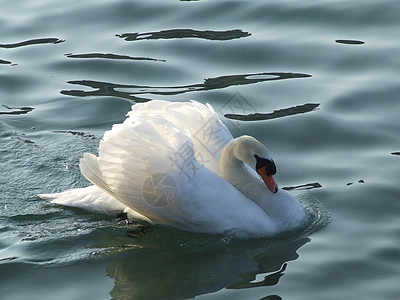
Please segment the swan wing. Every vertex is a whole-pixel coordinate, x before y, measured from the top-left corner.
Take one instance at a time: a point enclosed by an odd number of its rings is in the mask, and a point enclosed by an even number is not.
[[[161,208],[170,204],[176,197],[174,189],[177,181],[181,180],[185,177],[189,180],[192,173],[196,172],[196,168],[200,168],[200,164],[194,159],[194,150],[190,137],[184,132],[179,130],[172,124],[159,115],[149,115],[144,119],[131,115],[121,124],[115,124],[111,130],[106,132],[100,144],[98,156],[87,154],[81,159],[80,167],[83,174],[87,179],[114,197],[122,203],[157,223],[166,223],[169,219]]]
[[[178,129],[188,134],[191,138],[194,148],[194,154],[197,160],[215,173],[219,174],[219,162],[222,150],[233,138],[226,126],[221,121],[211,105],[207,104],[205,105],[193,100],[189,102],[171,102],[159,100],[154,100],[150,102],[132,105],[132,111],[127,114],[131,116],[146,118],[152,114],[161,115]]]

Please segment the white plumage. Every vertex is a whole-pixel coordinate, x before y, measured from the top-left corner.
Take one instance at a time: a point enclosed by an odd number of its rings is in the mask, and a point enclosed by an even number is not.
[[[271,192],[256,171],[256,156],[262,157],[264,162],[272,160],[265,147],[253,138],[246,136],[234,139],[210,105],[204,105],[194,101],[175,103],[155,100],[145,103],[133,105],[127,119],[121,124],[114,125],[111,130],[105,133],[98,150],[98,156],[86,153],[80,163],[81,172],[94,185],[86,188],[69,190],[58,194],[40,194],[41,198],[49,200],[53,203],[84,208],[90,211],[112,214],[119,210],[126,209],[130,217],[143,219],[151,223],[173,226],[187,231],[217,234],[225,233],[240,238],[265,237],[301,227],[308,221],[308,215],[296,199],[281,189]]]

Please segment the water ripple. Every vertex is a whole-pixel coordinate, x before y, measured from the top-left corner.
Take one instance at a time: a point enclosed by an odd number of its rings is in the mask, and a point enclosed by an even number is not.
[[[0,64],[12,64],[12,62],[10,61],[5,60],[1,59],[0,60]]]
[[[283,109],[277,110],[271,113],[257,113],[244,115],[240,114],[227,114],[223,115],[227,118],[244,121],[253,121],[266,120],[284,117],[314,111],[319,107],[320,103],[307,103],[305,104],[287,108]]]
[[[360,40],[351,40],[339,39],[334,41],[337,43],[344,44],[354,45],[358,45],[365,44],[365,42]]]
[[[5,115],[15,115],[26,114],[33,110],[35,108],[29,107],[12,107],[2,104],[4,105],[0,105],[0,109],[3,108],[7,110],[3,111],[0,110],[0,115],[4,114]]]
[[[283,187],[282,189],[287,191],[294,190],[309,190],[317,188],[321,188],[323,186],[320,183],[316,182],[312,183],[304,184],[300,185],[287,187]]]
[[[243,31],[239,29],[223,31],[214,31],[208,30],[204,31],[189,29],[173,29],[169,30],[164,30],[155,32],[133,33],[129,33],[117,34],[116,36],[124,39],[127,41],[148,40],[163,39],[173,39],[192,38],[196,38],[210,40],[219,40],[219,41],[236,39],[250,36],[251,34],[247,32]]]
[[[143,61],[141,60],[151,61],[166,62],[166,60],[147,57],[135,57],[126,55],[122,55],[107,53],[96,53],[76,54],[69,53],[64,55],[69,58],[94,59],[104,59],[125,60],[136,60]]]
[[[75,90],[62,90],[61,94],[80,97],[95,96],[111,96],[134,100],[137,102],[145,102],[151,99],[135,96],[138,95],[148,94],[157,95],[175,95],[189,92],[214,90],[226,88],[232,86],[237,86],[258,83],[262,82],[279,80],[311,77],[311,75],[301,73],[267,72],[265,73],[258,73],[231,75],[222,76],[205,79],[203,83],[192,84],[190,85],[166,86],[153,86],[117,84],[113,83],[88,80],[80,80],[68,81],[69,84],[86,86],[94,89],[93,91]],[[122,91],[122,89],[127,89],[130,91]]]
[[[45,44],[56,44],[64,42],[65,41],[57,38],[41,38],[39,39],[34,39],[20,42],[7,44],[0,44],[0,48],[14,48],[26,46],[30,45]]]

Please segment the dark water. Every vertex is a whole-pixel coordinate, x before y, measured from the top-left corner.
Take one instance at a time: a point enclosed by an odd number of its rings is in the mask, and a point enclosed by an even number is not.
[[[183,298],[214,299],[400,299],[400,191],[398,182],[400,173],[399,113],[400,27],[398,1],[137,1],[6,1],[1,3],[0,20],[0,291],[1,299],[178,299]],[[36,193],[53,192],[89,185],[79,172],[78,161],[85,151],[95,153],[101,136],[115,123],[121,122],[133,103],[151,100],[186,101],[190,99],[211,103],[234,135],[251,134],[267,145],[278,167],[276,179],[279,185],[302,197],[314,214],[315,225],[294,237],[270,240],[234,241],[220,236],[194,235],[169,228],[155,227],[150,234],[137,238],[128,235],[128,227],[116,219],[49,204],[37,197]]]

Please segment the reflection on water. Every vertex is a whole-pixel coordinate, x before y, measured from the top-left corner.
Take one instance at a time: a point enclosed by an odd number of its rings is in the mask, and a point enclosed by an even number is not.
[[[111,292],[112,299],[173,299],[192,298],[198,295],[215,292],[223,288],[238,289],[275,285],[283,274],[287,262],[299,258],[295,251],[311,240],[307,238],[301,238],[290,242],[273,243],[263,240],[230,243],[219,247],[187,247],[155,249],[135,249],[121,259],[111,262],[107,268],[108,275],[115,280],[115,285]],[[254,283],[258,274],[267,274],[263,280]]]
[[[0,59],[0,64],[12,64],[12,62],[5,60]]]
[[[61,93],[67,95],[78,97],[97,96],[110,96],[123,98],[133,100],[137,102],[145,102],[151,100],[150,98],[139,97],[138,95],[148,94],[157,95],[175,95],[189,92],[213,90],[226,88],[232,86],[246,85],[251,84],[270,81],[299,78],[306,78],[312,76],[308,74],[298,73],[271,72],[269,73],[258,73],[231,75],[222,76],[205,79],[203,83],[177,86],[153,86],[116,84],[114,83],[86,80],[80,80],[68,81],[68,83],[75,85],[81,85],[95,89],[91,91],[77,90],[62,90]]]
[[[128,41],[144,40],[165,39],[173,39],[192,38],[196,38],[210,40],[229,40],[241,38],[246,37],[251,35],[250,33],[237,29],[233,30],[221,31],[214,31],[208,30],[204,31],[189,29],[172,29],[170,30],[164,30],[155,32],[135,33],[128,33],[118,34],[115,35]]]
[[[276,295],[269,295],[260,299],[261,300],[282,300],[282,298],[280,296]]]
[[[271,113],[257,113],[244,115],[238,114],[227,114],[223,115],[227,118],[244,121],[251,121],[266,120],[278,118],[293,115],[304,113],[316,110],[320,104],[308,103],[306,104],[292,107],[283,109],[277,110]]]
[[[35,108],[29,107],[12,107],[2,104],[4,105],[0,105],[0,115],[4,114],[4,115],[8,114],[9,115],[17,115],[26,114],[33,110]]]
[[[153,61],[166,62],[165,60],[146,57],[135,57],[126,55],[122,55],[107,53],[96,53],[76,54],[69,53],[64,55],[69,58],[94,59],[103,59],[124,60],[134,60],[143,61],[141,60],[149,61]]]
[[[323,186],[320,183],[316,182],[315,183],[311,183],[300,185],[287,187],[283,187],[282,189],[287,191],[294,190],[308,190],[317,188],[321,188]]]
[[[359,45],[363,44],[366,42],[359,40],[349,40],[339,39],[334,42],[342,44]]]
[[[276,272],[270,274],[266,276],[265,276],[264,280],[256,282],[252,282],[256,279],[254,275],[255,274],[245,274],[240,277],[245,278],[242,282],[236,283],[232,285],[227,287],[227,289],[244,289],[256,287],[268,286],[272,286],[278,284],[279,280],[284,274],[283,272],[285,271],[287,267],[287,263],[284,263],[281,268],[281,269]]]
[[[38,39],[33,39],[20,42],[0,44],[0,48],[9,49],[13,48],[17,48],[26,46],[44,44],[56,44],[64,42],[65,41],[57,38],[40,38]],[[16,65],[11,62],[11,61],[0,59],[0,64],[13,65],[11,66]]]
[[[77,136],[85,137],[86,138],[95,139],[95,136],[92,134],[83,132],[67,130],[55,130],[52,132],[57,133],[64,133],[71,134]]]
[[[114,281],[114,287],[110,293],[113,299],[185,299],[218,291],[222,289],[244,289],[277,285],[288,267],[287,262],[298,259],[297,250],[310,241],[308,235],[327,225],[330,221],[330,215],[313,195],[308,192],[296,195],[310,215],[310,223],[299,232],[285,233],[275,239],[243,240],[235,240],[225,236],[201,234],[195,234],[173,228],[161,226],[154,226],[151,233],[131,239],[129,248],[120,259],[115,259],[107,265],[107,273]],[[264,299],[281,299],[275,295],[270,295]]]
[[[20,42],[7,44],[0,44],[0,48],[14,48],[31,45],[44,44],[57,44],[65,41],[57,38],[41,38],[39,39],[34,39]]]

